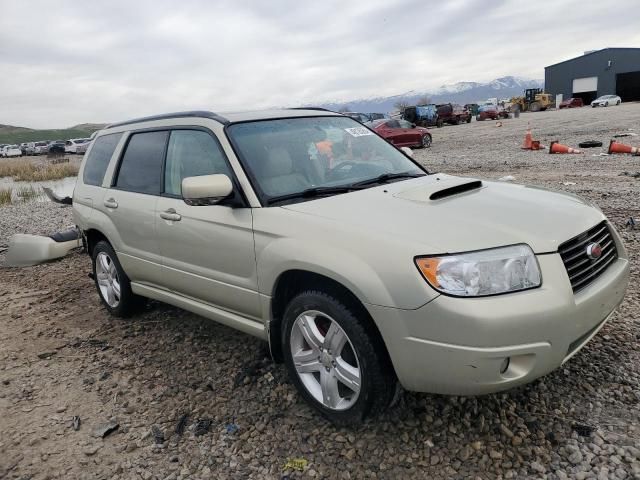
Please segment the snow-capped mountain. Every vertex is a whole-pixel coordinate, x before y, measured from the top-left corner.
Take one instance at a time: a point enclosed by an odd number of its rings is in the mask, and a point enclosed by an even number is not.
[[[333,110],[338,110],[347,106],[351,111],[364,112],[390,112],[396,109],[394,105],[401,101],[410,104],[414,104],[426,97],[430,98],[433,103],[457,103],[461,104],[485,101],[489,98],[497,98],[502,99],[524,94],[524,90],[528,88],[543,88],[543,80],[535,80],[525,79],[513,76],[506,76],[485,83],[471,82],[460,82],[448,85],[444,85],[436,89],[421,92],[411,91],[394,96],[357,99],[344,102],[334,102],[317,105]]]

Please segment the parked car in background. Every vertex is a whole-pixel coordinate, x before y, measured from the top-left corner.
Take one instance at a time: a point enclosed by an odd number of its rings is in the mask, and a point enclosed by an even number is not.
[[[363,124],[367,122],[371,121],[371,119],[367,114],[358,112],[341,112],[341,114],[349,117],[354,119]]]
[[[455,125],[457,125],[463,122],[469,123],[471,120],[471,116],[468,110],[465,110],[461,105],[448,103],[437,105],[438,120],[444,123]]]
[[[35,153],[35,142],[27,142],[26,145],[26,155],[34,155]]]
[[[34,143],[34,155],[38,155],[47,154],[48,152],[49,142],[41,141],[39,141]]]
[[[91,142],[91,139],[87,139],[87,142],[77,145],[75,154],[85,154]]]
[[[22,153],[22,155],[27,155],[27,147],[28,143],[25,142],[20,144],[20,148]]]
[[[428,130],[423,127],[419,127],[414,124],[402,119],[380,119],[365,124],[389,142],[398,147],[417,147],[426,148],[431,146],[432,141],[432,137]]]
[[[591,107],[596,107],[600,106],[607,107],[611,105],[620,105],[621,101],[620,97],[616,95],[604,95],[591,102]]]
[[[65,152],[65,142],[61,140],[57,140],[49,143],[48,148],[48,153],[51,154],[64,154]]]
[[[19,157],[23,155],[22,151],[18,145],[5,145],[0,153],[1,156],[6,158],[13,157]]]
[[[381,119],[388,119],[391,117],[387,114],[383,113],[368,113],[366,114],[370,121]]]
[[[402,113],[402,119],[403,119],[418,126],[424,127],[435,126],[440,127],[444,124],[439,120],[436,105],[434,104],[429,104],[427,105],[411,106],[405,107]]]
[[[574,108],[583,107],[584,105],[582,98],[579,98],[573,97],[562,101],[559,106],[559,109],[568,108]]]
[[[91,139],[88,138],[82,138],[78,139],[70,139],[65,142],[65,153],[75,154],[80,152],[77,151],[79,145],[82,145],[86,143]]]
[[[487,105],[482,105],[478,107],[478,112],[476,116],[476,121],[483,121],[488,119],[495,120],[501,117],[500,116],[499,109],[497,105],[489,104],[485,104]]]

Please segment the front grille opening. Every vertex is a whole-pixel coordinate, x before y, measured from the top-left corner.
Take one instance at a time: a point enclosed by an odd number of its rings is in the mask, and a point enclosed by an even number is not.
[[[574,293],[586,287],[603,273],[618,257],[616,246],[607,223],[604,221],[583,233],[561,244],[558,250],[567,271]],[[602,249],[601,257],[592,260],[587,254],[587,247],[593,243],[598,243]]]

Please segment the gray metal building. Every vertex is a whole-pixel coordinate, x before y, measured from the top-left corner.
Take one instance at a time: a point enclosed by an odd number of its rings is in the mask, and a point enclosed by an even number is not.
[[[623,101],[640,101],[640,48],[606,48],[601,50],[586,52],[584,55],[545,67],[545,90],[557,96],[561,94],[564,99],[572,97],[581,97],[586,105],[599,96],[608,94],[619,95]]]

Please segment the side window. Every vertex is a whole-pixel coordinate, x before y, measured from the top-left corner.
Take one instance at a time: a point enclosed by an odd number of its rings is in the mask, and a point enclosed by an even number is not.
[[[133,134],[129,140],[124,154],[122,158],[115,187],[124,190],[147,194],[156,195],[160,193],[163,160],[167,137],[170,132],[164,131],[154,131]]]
[[[87,159],[84,167],[83,176],[83,182],[88,185],[93,185],[98,186],[102,185],[103,180],[106,170],[117,145],[123,135],[121,133],[100,136],[95,139],[93,146]]]
[[[164,187],[164,193],[181,197],[181,189],[182,179],[188,177],[215,174],[225,174],[231,177],[231,172],[220,146],[217,142],[209,133],[198,130],[173,130],[170,135],[165,166]]]
[[[386,127],[389,128],[401,128],[398,120],[391,120],[387,122],[386,123]]]

